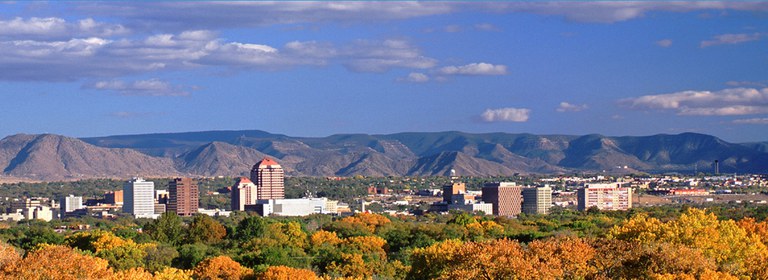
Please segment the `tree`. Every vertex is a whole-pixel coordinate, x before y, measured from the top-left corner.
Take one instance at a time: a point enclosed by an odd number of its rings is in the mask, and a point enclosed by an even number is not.
[[[114,273],[112,279],[117,280],[153,280],[154,278],[152,274],[144,269],[140,267],[133,268],[124,270]]]
[[[54,280],[75,279],[107,279],[112,276],[112,272],[106,260],[90,256],[84,255],[69,247],[61,245],[43,245],[37,249],[28,253],[27,256],[16,265],[6,271],[6,277],[14,279],[50,279]]]
[[[256,275],[256,279],[261,280],[291,280],[296,279],[311,280],[320,279],[315,273],[310,270],[304,269],[300,269],[284,266],[270,266],[267,270],[261,273]]]
[[[154,273],[154,280],[192,280],[192,270],[184,270],[171,267],[166,267],[161,270]]]
[[[171,265],[173,260],[179,256],[179,252],[173,247],[168,245],[162,244],[158,244],[155,246],[149,246],[145,248],[146,256],[144,260],[145,268],[149,271],[154,273],[159,271]]]
[[[153,240],[164,243],[175,245],[179,245],[183,242],[184,230],[184,225],[182,220],[176,213],[170,212],[165,212],[157,219],[145,225],[144,230]]]
[[[238,263],[226,256],[219,256],[216,257],[205,259],[196,266],[193,271],[193,278],[197,279],[220,280],[235,280],[242,279],[243,277],[253,273],[249,268],[244,268]]]
[[[222,225],[211,217],[203,214],[196,214],[194,217],[188,228],[187,239],[187,243],[197,243],[199,242],[208,244],[217,242],[226,236],[226,230],[223,225]]]
[[[235,239],[241,242],[248,241],[253,238],[262,237],[266,231],[267,225],[265,219],[257,216],[249,216],[238,223],[235,235]]]

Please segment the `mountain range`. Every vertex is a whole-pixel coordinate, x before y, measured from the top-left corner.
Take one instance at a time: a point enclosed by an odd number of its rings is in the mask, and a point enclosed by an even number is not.
[[[108,177],[112,178],[174,176],[247,176],[252,165],[267,156],[274,158],[284,167],[288,176],[405,176],[448,175],[453,168],[460,175],[565,174],[576,172],[602,172],[615,173],[714,172],[714,160],[719,161],[719,170],[724,173],[766,173],[768,169],[768,142],[750,143],[729,143],[713,136],[693,133],[666,135],[613,137],[593,134],[581,136],[492,133],[477,134],[458,132],[405,133],[381,135],[341,134],[324,137],[294,137],[255,130],[148,134],[79,138],[48,134],[33,135],[17,134],[0,140],[0,175],[38,180],[64,180]]]

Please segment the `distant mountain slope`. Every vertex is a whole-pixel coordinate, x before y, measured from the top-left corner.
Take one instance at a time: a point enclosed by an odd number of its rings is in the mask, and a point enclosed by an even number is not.
[[[113,136],[78,139],[54,135],[13,135],[0,140],[0,169],[2,175],[47,180],[90,177],[122,177],[184,174],[194,176],[247,176],[251,166],[265,156],[274,157],[285,169],[288,176],[330,176],[447,175],[452,168],[462,175],[501,175],[538,173],[559,174],[582,171],[635,172],[691,172],[695,170],[712,173],[714,160],[719,160],[721,172],[743,172],[768,173],[768,142],[733,144],[712,136],[692,133],[631,137],[548,135],[493,133],[477,134],[458,132],[404,133],[383,135],[341,134],[324,137],[294,137],[255,130],[243,131],[215,131]]]
[[[21,135],[12,136],[3,140],[4,145],[0,145],[0,154],[10,154],[23,144],[13,158],[2,166],[3,173],[13,176],[45,180],[96,177],[128,177],[137,175],[150,176],[169,176],[179,173],[174,167],[171,159],[148,156],[131,149],[123,149],[103,148],[86,143],[78,139],[55,135],[44,134],[32,137]]]

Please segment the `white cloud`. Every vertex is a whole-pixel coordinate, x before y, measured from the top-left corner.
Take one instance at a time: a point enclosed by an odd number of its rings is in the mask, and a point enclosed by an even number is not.
[[[574,104],[571,104],[567,102],[561,102],[556,110],[558,112],[579,112],[584,110],[588,108],[589,107],[585,104],[578,105]]]
[[[423,73],[413,72],[408,75],[408,76],[403,78],[399,78],[398,81],[407,82],[418,83],[422,83],[426,82],[430,80],[429,76]]]
[[[480,116],[483,121],[488,122],[524,122],[528,121],[531,110],[524,108],[513,108],[486,109]]]
[[[80,10],[90,15],[100,15],[126,18],[130,27],[148,30],[178,31],[188,29],[210,29],[248,27],[278,24],[293,24],[335,22],[361,22],[397,20],[424,17],[468,11],[478,11],[492,13],[531,13],[564,17],[569,20],[581,22],[610,23],[630,20],[642,17],[651,11],[682,12],[715,10],[720,11],[768,11],[768,3],[757,1],[576,1],[553,1],[541,2],[537,1],[463,2],[415,1],[393,2],[355,2],[351,1],[331,2],[278,1],[268,2],[257,1],[209,2],[198,1],[184,2],[95,2],[86,1],[75,3],[74,9]]]
[[[708,40],[700,42],[700,47],[703,48],[717,45],[730,44],[738,44],[758,40],[763,36],[759,33],[753,33],[751,34],[723,34],[715,36],[712,40]]]
[[[451,33],[455,33],[460,32],[464,29],[459,25],[449,25],[445,27],[442,29],[446,32]]]
[[[36,17],[26,18],[17,17],[9,20],[0,20],[0,37],[21,38],[44,40],[57,40],[65,38],[80,37],[108,37],[118,35],[126,34],[129,30],[121,25],[98,22],[90,18],[83,19],[76,22],[68,22],[64,19],[55,17],[41,18]]]
[[[733,120],[732,123],[737,124],[747,124],[764,125],[768,125],[768,118],[752,118],[750,119],[741,119]]]
[[[768,87],[768,86],[765,82],[745,81],[729,81],[725,83],[725,84],[729,86],[736,87]]]
[[[409,42],[402,40],[389,40],[379,41],[359,40],[340,51],[340,59],[344,60],[343,64],[351,71],[360,72],[384,72],[392,68],[401,68],[424,69],[431,68],[436,65],[437,60],[424,56],[418,48],[411,46]]]
[[[188,96],[189,92],[178,86],[174,86],[167,82],[159,79],[152,79],[148,80],[140,80],[127,83],[118,80],[104,81],[100,81],[83,87],[98,90],[105,90],[114,91],[126,96]]]
[[[483,31],[501,31],[501,29],[494,25],[489,23],[482,23],[480,24],[475,24],[474,27],[476,30]]]
[[[666,48],[671,46],[673,42],[671,39],[663,39],[655,42],[658,46]]]
[[[718,115],[744,115],[768,113],[768,88],[759,89],[749,88],[733,88],[714,92],[708,91],[685,91],[667,94],[653,95],[648,95],[635,98],[629,98],[618,101],[622,104],[635,109],[668,110],[675,111],[679,115],[701,115],[705,116]]]
[[[467,65],[459,66],[449,66],[443,67],[439,69],[439,73],[446,75],[502,75],[507,74],[507,67],[504,65],[495,65],[487,63],[472,63]]]

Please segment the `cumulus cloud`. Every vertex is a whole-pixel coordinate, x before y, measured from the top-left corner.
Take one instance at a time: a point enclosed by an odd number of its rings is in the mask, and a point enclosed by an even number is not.
[[[426,74],[422,73],[413,72],[408,75],[408,76],[403,78],[399,78],[398,81],[404,82],[421,83],[427,82],[431,79]]]
[[[658,46],[666,48],[671,46],[673,42],[671,39],[663,39],[655,42]]]
[[[768,118],[751,118],[749,119],[741,119],[733,120],[732,123],[737,124],[747,124],[764,125],[768,125]]]
[[[528,121],[531,110],[524,108],[514,108],[508,107],[510,108],[486,109],[480,116],[481,119],[486,122],[524,122]]]
[[[107,37],[126,34],[130,31],[122,25],[98,22],[90,18],[83,19],[75,22],[69,22],[64,19],[55,17],[41,18],[36,17],[26,18],[17,17],[9,20],[0,20],[0,37],[13,38],[22,38],[42,40],[55,40],[64,38],[81,37]]]
[[[174,86],[167,82],[159,79],[150,79],[148,80],[140,80],[127,83],[119,80],[103,81],[96,82],[92,84],[85,85],[84,88],[99,90],[105,90],[114,91],[126,96],[188,96],[190,93],[179,86]]]
[[[448,66],[440,68],[438,72],[444,75],[502,75],[507,74],[507,67],[504,65],[496,65],[488,63],[472,63],[467,65],[459,66]]]
[[[714,92],[710,91],[685,91],[667,94],[653,95],[648,95],[635,98],[629,98],[618,101],[619,103],[634,109],[666,110],[674,111],[679,115],[719,116],[728,115],[740,115],[761,114],[768,113],[768,88],[759,89],[749,88],[732,88]]]
[[[588,108],[589,107],[585,104],[578,105],[576,104],[571,104],[567,102],[561,102],[556,110],[558,112],[579,112],[584,110]]]
[[[761,38],[762,34],[760,33],[753,33],[751,34],[723,34],[715,36],[714,35],[714,39],[702,41],[699,46],[702,48],[719,45],[728,44],[738,44],[758,40]]]
[[[349,70],[357,72],[384,72],[392,68],[401,68],[424,69],[431,68],[436,65],[437,60],[423,55],[419,49],[413,46],[409,42],[402,40],[387,40],[381,41],[360,40],[340,51],[340,59],[345,60],[344,64]]]

